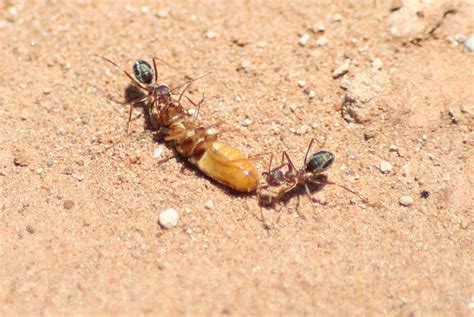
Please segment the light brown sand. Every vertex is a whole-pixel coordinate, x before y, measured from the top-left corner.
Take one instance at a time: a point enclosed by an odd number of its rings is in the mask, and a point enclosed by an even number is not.
[[[461,44],[455,47],[445,38],[460,33],[468,36],[474,32],[472,3],[460,2],[456,13],[447,15],[433,35],[415,44],[391,37],[386,23],[391,10],[389,1],[317,1],[235,1],[141,1],[131,5],[109,1],[26,1],[22,4],[0,1],[0,199],[1,225],[0,316],[25,315],[313,315],[471,315],[474,304],[472,256],[473,234],[473,151],[474,59]],[[129,79],[93,54],[106,56],[129,70],[134,61],[159,56],[175,68],[160,64],[160,81],[174,85],[212,70],[212,75],[193,84],[189,97],[199,99],[204,92],[207,99],[199,114],[204,125],[220,122],[221,138],[250,155],[287,150],[299,166],[310,139],[327,136],[325,148],[337,154],[336,162],[328,173],[329,179],[354,189],[379,206],[371,207],[337,186],[327,186],[312,195],[320,203],[311,203],[303,193],[299,212],[307,217],[304,221],[294,212],[297,196],[275,209],[263,209],[268,231],[257,218],[261,211],[254,196],[236,195],[204,177],[200,172],[175,159],[159,165],[153,154],[158,145],[140,117],[132,122],[132,135],[126,136],[127,108],[120,105]],[[342,80],[350,80],[370,65],[378,57],[390,81],[375,99],[369,122],[362,124],[346,123],[339,110],[344,91],[339,87]],[[157,225],[158,214],[169,206],[180,213],[179,225],[166,231]],[[313,43],[320,36],[309,28],[323,21],[328,44],[321,48]],[[349,71],[342,79],[332,79],[332,73],[347,57],[353,61]],[[390,174],[382,174],[377,167],[383,159],[394,165]],[[399,206],[399,199],[406,194],[414,198],[413,206]],[[268,156],[255,160],[260,173],[267,168]],[[311,36],[304,48],[297,43],[304,32]],[[303,88],[313,89],[318,95],[310,100]],[[451,108],[459,121],[452,123],[447,111]],[[246,117],[254,121],[248,128],[240,124]],[[419,197],[420,190],[430,191],[427,200]],[[335,14],[341,14],[341,21],[332,21]],[[307,81],[304,88],[297,87],[300,80]],[[172,155],[171,148],[165,148],[164,155]],[[214,207],[204,208],[210,199]]]

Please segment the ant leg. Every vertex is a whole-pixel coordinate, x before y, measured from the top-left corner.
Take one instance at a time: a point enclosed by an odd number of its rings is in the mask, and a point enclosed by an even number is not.
[[[148,96],[146,96],[142,98],[131,102],[130,105],[128,120],[127,125],[127,134],[130,134],[130,125],[132,114],[133,108],[135,105],[145,101],[148,99]]]
[[[311,182],[316,184],[327,185],[325,184],[331,185],[335,185],[346,190],[347,191],[357,196],[365,203],[371,205],[369,202],[370,201],[359,193],[351,189],[350,188],[328,180],[314,179],[310,179]]]
[[[158,79],[158,75],[156,61],[157,58],[155,57],[153,57],[152,62],[153,60],[153,64],[155,75],[155,79],[154,81],[156,85]]]
[[[306,166],[307,162],[307,157],[311,148],[313,144],[315,139],[313,138],[312,138],[307,149],[304,159],[304,166]]]
[[[300,212],[299,208],[300,204],[300,197],[298,194],[297,199],[296,212],[298,215],[302,220],[306,220],[306,216]]]
[[[148,89],[140,83],[135,79],[126,71],[122,69],[119,65],[107,58],[96,54],[93,54],[96,56],[103,59],[111,64],[124,73],[132,82],[134,84],[140,88],[146,91]]]
[[[171,65],[164,60],[160,58],[155,56],[154,58],[153,56],[153,61],[155,65],[155,60],[157,60],[161,62],[171,68],[176,69],[177,69],[177,68]]]
[[[271,153],[271,156],[269,161],[268,170],[268,174],[267,174],[269,178],[271,172],[271,168],[273,157],[273,153]]]
[[[294,165],[286,151],[284,151],[283,154],[284,158],[285,156],[288,161],[289,166],[290,170],[290,171],[295,170],[296,170],[295,166]]]

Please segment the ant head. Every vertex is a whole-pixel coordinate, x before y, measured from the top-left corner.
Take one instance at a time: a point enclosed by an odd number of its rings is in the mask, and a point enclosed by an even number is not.
[[[170,89],[167,85],[163,84],[159,84],[161,85],[156,86],[154,93],[157,98],[158,98],[160,102],[164,102],[168,101],[171,97],[171,93]]]
[[[331,166],[334,161],[335,157],[331,152],[325,151],[320,151],[311,155],[310,159],[306,165],[306,170],[312,173],[313,174],[318,174],[325,171]]]
[[[136,78],[140,83],[146,84],[150,84],[152,81],[154,77],[154,72],[150,64],[145,61],[141,60],[139,60],[134,63],[133,67],[133,71]]]

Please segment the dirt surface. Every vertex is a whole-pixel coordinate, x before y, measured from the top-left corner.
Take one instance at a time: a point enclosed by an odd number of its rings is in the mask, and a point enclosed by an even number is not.
[[[289,1],[267,2],[193,1],[142,1],[133,3],[84,1],[0,1],[0,121],[0,195],[1,229],[0,312],[1,316],[54,315],[374,315],[472,315],[474,307],[473,267],[474,83],[474,57],[461,42],[474,33],[474,2],[434,1],[416,5],[413,1]],[[187,95],[195,101],[206,95],[198,117],[203,126],[219,123],[220,137],[249,155],[287,151],[299,167],[311,139],[336,155],[336,161],[327,172],[328,179],[358,191],[369,203],[337,186],[328,185],[312,192],[313,202],[301,190],[291,194],[286,204],[261,209],[254,195],[241,195],[220,186],[178,157],[160,164],[156,154],[163,149],[162,158],[173,154],[172,148],[156,141],[153,130],[147,129],[141,107],[135,109],[130,136],[126,131],[128,108],[122,105],[129,81],[125,75],[93,54],[109,57],[129,72],[134,61],[158,56],[169,64],[159,63],[159,80],[172,86],[211,71],[210,75],[194,83]],[[159,214],[168,207],[176,208],[180,218],[176,227],[164,230],[157,222]],[[268,168],[269,155],[253,159],[260,173]],[[424,190],[430,194],[424,199],[419,193]]]

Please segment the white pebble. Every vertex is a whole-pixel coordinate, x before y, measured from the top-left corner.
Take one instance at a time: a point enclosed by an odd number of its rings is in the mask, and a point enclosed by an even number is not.
[[[467,50],[472,53],[474,53],[474,36],[471,36],[464,41],[464,45]]]
[[[412,197],[410,196],[402,196],[399,201],[400,204],[404,206],[408,206],[412,205],[414,201]]]
[[[250,126],[253,122],[251,119],[247,118],[243,120],[241,124],[242,126],[246,127]]]
[[[163,147],[161,146],[159,146],[155,148],[153,154],[153,158],[160,158],[163,152]]]
[[[379,70],[381,69],[383,64],[381,60],[378,58],[376,58],[372,63],[372,68],[377,69],[375,70]]]
[[[328,42],[327,38],[325,36],[321,36],[323,37],[318,38],[315,43],[316,43],[316,45],[320,47],[324,47]]]
[[[214,204],[212,200],[208,200],[205,204],[204,206],[205,208],[210,210],[214,208]]]
[[[313,90],[310,89],[306,91],[306,93],[310,99],[311,99],[315,98],[317,94],[315,94],[317,93]]]
[[[321,22],[318,23],[313,25],[312,27],[312,31],[316,33],[319,32],[324,32],[326,28],[325,27],[323,23]]]
[[[334,14],[334,15],[332,19],[333,22],[338,22],[342,21],[342,15],[338,13]]]
[[[392,164],[390,162],[386,161],[381,161],[379,168],[382,173],[389,173],[392,169]]]
[[[179,218],[179,216],[175,209],[171,208],[168,208],[161,213],[158,220],[160,225],[165,229],[169,229],[177,225]]]
[[[302,88],[306,86],[306,81],[302,80],[299,80],[297,83],[300,88]]]
[[[167,18],[169,14],[167,10],[160,10],[159,12],[158,10],[157,16],[158,18],[162,18],[163,19]]]
[[[308,133],[311,129],[311,127],[307,125],[303,125],[301,126],[297,129],[295,131],[296,134],[299,135],[304,135]]]
[[[268,42],[264,41],[260,41],[256,43],[256,46],[259,48],[265,48],[268,44]]]
[[[213,39],[217,37],[218,35],[215,31],[209,30],[206,33],[206,37],[209,39]]]
[[[301,46],[305,46],[308,42],[310,38],[310,35],[306,33],[305,33],[300,37],[299,41],[299,45]]]

